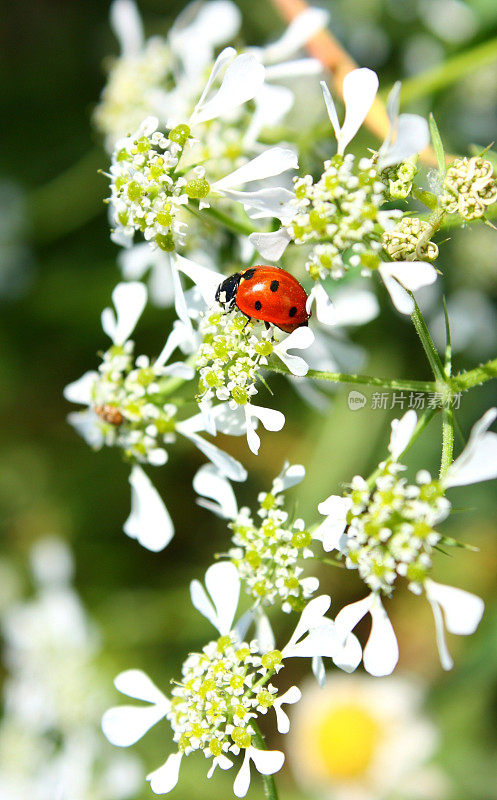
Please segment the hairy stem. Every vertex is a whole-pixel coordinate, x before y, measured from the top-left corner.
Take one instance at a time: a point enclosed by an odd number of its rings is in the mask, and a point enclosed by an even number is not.
[[[262,775],[264,786],[265,797],[269,800],[278,800],[278,794],[275,780],[273,775]],[[261,732],[256,723],[252,719],[251,724],[255,732],[254,735],[254,739],[259,749],[267,750],[267,749],[264,737]]]
[[[453,388],[456,392],[461,391],[465,391],[497,377],[497,359],[494,359],[471,370],[456,375],[451,378],[451,383]]]
[[[438,353],[436,349],[426,324],[417,303],[415,303],[415,308],[411,316],[414,326],[423,346],[435,378],[437,382],[446,383],[447,381],[444,369]]]
[[[429,381],[394,379],[389,379],[366,375],[354,374],[335,373],[310,369],[304,377],[336,383],[363,385],[368,385],[388,390],[388,389],[418,392],[433,392],[437,391],[437,385],[434,381]],[[285,365],[271,361],[264,369],[273,372],[288,375],[293,375]]]
[[[453,408],[449,407],[443,409],[442,434],[442,448],[441,463],[439,477],[443,478],[451,464],[453,459],[454,433],[454,413]]]

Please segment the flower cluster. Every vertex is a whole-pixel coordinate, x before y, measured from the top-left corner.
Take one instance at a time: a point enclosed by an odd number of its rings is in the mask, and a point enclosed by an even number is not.
[[[431,228],[428,222],[415,217],[403,217],[394,228],[383,233],[382,242],[384,249],[393,260],[404,260],[415,255],[431,262],[437,258],[439,250],[437,244],[429,240]]]
[[[341,610],[335,620],[339,634],[346,638],[361,618],[370,612],[372,619],[372,629],[369,641],[364,651],[364,665],[372,675],[383,675],[392,671],[398,659],[398,646],[393,629],[381,602],[381,595],[390,596],[398,575],[407,578],[410,590],[417,594],[425,594],[433,609],[437,633],[437,640],[442,666],[448,670],[453,665],[445,643],[443,607],[447,629],[452,633],[467,635],[475,631],[483,612],[483,600],[468,592],[436,583],[431,578],[433,548],[440,542],[453,545],[436,530],[437,524],[448,516],[451,506],[445,495],[447,489],[489,479],[497,475],[495,460],[496,435],[487,430],[497,416],[497,409],[490,409],[473,428],[467,446],[441,479],[434,481],[425,469],[417,473],[415,485],[399,477],[404,468],[400,463],[400,457],[412,440],[417,424],[416,412],[410,409],[400,420],[393,420],[388,460],[380,464],[371,485],[358,475],[353,479],[350,491],[343,497],[333,495],[319,505],[319,511],[327,517],[314,534],[321,541],[326,551],[336,549],[345,560],[347,569],[357,569],[362,579],[371,591],[369,596]],[[383,643],[381,653],[373,644],[380,639]]]
[[[268,363],[268,358],[274,351],[273,327],[263,331],[263,324],[249,320],[235,308],[227,312],[220,306],[213,306],[201,323],[202,343],[198,351],[196,366],[199,373],[198,400],[200,404],[215,400],[228,401],[234,405],[246,405],[257,392],[256,382],[260,369]]]
[[[227,553],[237,568],[248,592],[256,602],[264,606],[280,603],[283,611],[288,612],[294,610],[301,611],[319,585],[318,579],[311,577],[303,577],[303,569],[299,561],[314,556],[310,546],[312,542],[312,535],[305,527],[304,521],[299,518],[292,522],[287,511],[283,510],[284,495],[278,492],[273,484],[271,492],[258,494],[259,506],[257,513],[262,521],[254,521],[248,508],[241,508],[235,520],[228,525],[233,532],[232,542],[234,546]]]
[[[383,182],[388,182],[388,192],[392,200],[405,200],[410,194],[412,189],[413,181],[417,171],[417,167],[413,160],[406,160],[397,165],[385,168],[381,173],[381,178]]]
[[[243,752],[243,763],[234,782],[234,792],[237,797],[245,797],[250,783],[250,760],[263,775],[276,773],[283,766],[284,756],[280,751],[267,751],[259,749],[262,742],[257,726],[257,717],[272,708],[275,712],[278,731],[287,734],[290,728],[289,718],[282,708],[282,704],[293,704],[301,698],[301,692],[294,686],[282,694],[269,681],[283,668],[285,660],[292,657],[315,658],[343,656],[339,664],[345,669],[354,669],[358,662],[357,641],[351,636],[347,652],[343,655],[337,647],[333,622],[325,617],[331,600],[326,594],[310,601],[303,612],[291,638],[282,650],[261,651],[260,644],[255,642],[246,643],[240,635],[243,619],[233,628],[240,589],[240,579],[234,565],[225,561],[207,569],[205,580],[206,590],[198,580],[191,583],[191,596],[193,604],[218,630],[220,637],[204,647],[201,653],[190,654],[183,666],[181,682],[173,684],[171,698],[166,697],[142,671],[130,670],[117,676],[115,686],[123,693],[149,703],[149,707],[118,706],[107,711],[102,720],[103,731],[110,741],[119,746],[134,744],[154,725],[166,716],[170,722],[178,751],[170,755],[163,765],[148,776],[153,791],[159,794],[167,793],[176,785],[182,758],[201,749],[206,757],[212,759],[209,778],[218,766],[225,770],[233,766],[231,758]]]
[[[182,678],[179,683],[173,682],[171,708],[167,716],[171,724],[174,739],[180,752],[187,754],[200,749],[208,757],[218,757],[230,751],[236,753],[251,746],[255,731],[250,721],[273,706],[278,698],[277,689],[267,682],[282,664],[281,651],[273,650],[260,657],[256,642],[240,643],[233,634],[227,634],[205,646],[200,654],[190,654],[182,668]]]
[[[323,242],[315,245],[306,263],[306,268],[314,280],[323,279],[328,275],[337,278],[341,278],[348,267],[343,255],[349,250],[353,253],[349,264],[359,264],[366,268],[378,266],[382,249],[381,236],[387,225],[399,212],[384,212],[380,210],[385,201],[387,187],[382,181],[372,159],[361,159],[358,164],[353,154],[335,156],[324,164],[324,172],[315,184],[310,175],[295,180],[295,214],[288,225],[289,233],[296,244]]]
[[[195,167],[188,175],[177,175],[176,171],[185,145],[190,135],[190,128],[185,124],[178,125],[166,135],[157,130],[158,118],[147,118],[141,125],[136,134],[118,143],[111,166],[111,201],[117,222],[116,234],[131,239],[135,231],[140,231],[146,240],[166,251],[173,251],[185,241],[182,232],[184,226],[177,218],[177,208],[188,204],[189,199],[204,199],[209,193],[209,184],[205,178],[204,167]]]
[[[444,179],[443,190],[440,200],[442,207],[449,213],[458,213],[464,220],[471,220],[483,217],[488,207],[497,201],[497,180],[494,174],[491,162],[481,157],[476,156],[471,158],[458,158],[448,168]]]
[[[194,488],[201,498],[198,503],[227,520],[232,533],[232,545],[227,554],[236,568],[245,589],[258,613],[259,622],[263,607],[281,605],[282,611],[302,610],[320,583],[316,577],[303,577],[302,560],[314,556],[311,547],[313,535],[306,529],[304,519],[291,520],[288,513],[284,508],[286,491],[301,482],[306,474],[302,465],[291,465],[287,461],[280,473],[273,481],[270,492],[261,492],[258,496],[259,508],[255,520],[248,507],[238,508],[236,499],[230,483],[211,466],[207,465],[201,467],[194,479]]]
[[[390,460],[379,464],[379,473],[371,489],[363,478],[356,476],[352,481],[350,490],[345,496],[350,505],[347,521],[346,540],[342,550],[348,568],[358,570],[362,579],[370,589],[390,595],[392,591],[397,575],[407,577],[412,592],[419,593],[432,565],[433,548],[439,543],[441,536],[434,527],[449,514],[450,503],[444,496],[444,487],[424,470],[417,474],[415,484],[409,484],[401,475],[404,465]]]

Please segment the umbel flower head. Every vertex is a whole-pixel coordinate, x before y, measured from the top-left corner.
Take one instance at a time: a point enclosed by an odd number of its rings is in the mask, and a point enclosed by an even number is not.
[[[456,213],[466,220],[478,219],[484,216],[489,206],[497,202],[497,182],[491,162],[478,155],[469,159],[465,157],[456,159],[447,170],[443,184],[443,190],[440,199],[441,206],[449,213]]]
[[[373,104],[378,87],[378,77],[370,69],[355,69],[346,75],[343,85],[345,108],[345,121],[340,125],[333,99],[325,83],[321,83],[327,109],[337,140],[337,154],[325,162],[323,173],[316,183],[310,175],[295,180],[294,193],[282,189],[277,204],[269,189],[265,198],[245,192],[237,194],[253,217],[270,216],[280,219],[282,227],[276,232],[251,234],[250,239],[261,255],[273,260],[279,259],[290,242],[312,247],[306,261],[306,268],[316,283],[330,276],[338,279],[351,267],[359,267],[365,276],[378,272],[400,313],[412,313],[415,304],[408,293],[435,282],[437,275],[435,269],[426,262],[403,261],[392,265],[385,255],[382,237],[402,214],[399,210],[384,208],[385,202],[391,199],[384,170],[405,161],[424,148],[430,139],[426,120],[416,115],[398,115],[400,84],[394,87],[388,101],[390,131],[378,152],[370,157],[358,159],[352,154],[345,154],[345,149],[359,129]],[[251,198],[254,211],[249,210]]]
[[[186,223],[177,218],[180,207],[187,208],[190,201],[197,201],[200,209],[208,205],[212,195],[224,195],[226,191],[244,183],[278,175],[298,164],[294,150],[282,147],[270,148],[229,174],[210,182],[208,178],[208,165],[193,165],[188,151],[196,142],[195,137],[198,126],[230,112],[254,97],[264,80],[264,68],[254,56],[247,54],[237,56],[234,48],[225,48],[216,60],[201,96],[188,120],[177,124],[165,134],[160,131],[158,117],[150,116],[143,121],[135,134],[119,140],[114,151],[110,171],[111,195],[109,199],[114,223],[113,240],[127,247],[131,244],[135,231],[139,231],[153,246],[171,252],[181,248],[185,242]],[[223,71],[225,75],[216,91],[211,89]]]
[[[214,299],[220,282],[220,275],[182,256],[176,256],[176,266],[198,286],[207,308],[199,323],[199,331],[202,339],[196,360],[196,366],[199,376],[197,400],[208,427],[219,404],[227,404],[232,413],[233,430],[246,433],[249,447],[254,454],[259,453],[260,439],[256,432],[256,425],[259,420],[267,430],[276,431],[281,429],[286,421],[284,415],[278,410],[255,405],[252,401],[259,391],[256,384],[270,356],[277,356],[293,375],[302,376],[307,374],[308,366],[304,358],[287,352],[293,349],[308,349],[314,341],[314,334],[309,327],[300,327],[287,335],[271,325],[266,328],[264,323],[249,319],[235,307],[229,312]]]
[[[194,375],[192,367],[182,361],[167,363],[179,340],[178,331],[174,328],[155,362],[144,356],[134,357],[134,343],[129,339],[146,305],[147,291],[143,284],[136,282],[117,284],[112,294],[115,312],[109,307],[102,313],[102,327],[112,341],[112,346],[105,352],[98,371],[90,371],[64,389],[66,400],[87,406],[86,410],[70,414],[68,420],[91,447],[98,449],[105,445],[118,448],[132,465],[130,480],[132,491],[132,512],[124,526],[124,531],[150,550],[162,550],[173,536],[174,527],[164,504],[140,465],[161,466],[168,461],[168,449],[182,435],[216,464],[221,472],[234,480],[246,480],[246,471],[239,462],[199,434],[207,430],[204,417],[200,414],[182,419],[178,408],[170,399],[168,383],[171,378],[191,380]],[[217,424],[221,430],[224,407],[221,403],[216,410]]]
[[[213,468],[207,465],[201,468],[193,480],[194,488],[201,497],[199,504],[228,520],[232,535],[232,547],[228,550],[227,555],[238,571],[245,590],[250,597],[254,608],[261,609],[278,604],[287,613],[293,610],[302,611],[308,600],[319,587],[318,578],[304,576],[301,561],[313,556],[311,548],[313,536],[305,527],[304,520],[297,518],[292,521],[288,512],[284,508],[286,491],[299,483],[305,477],[305,469],[300,465],[291,465],[286,461],[281,472],[274,480],[270,491],[258,494],[259,507],[254,518],[247,507],[238,509],[234,493],[229,482]]]
[[[119,675],[115,682],[116,687],[126,695],[145,701],[150,705],[139,708],[126,706],[110,709],[103,717],[102,725],[104,733],[113,744],[125,747],[135,743],[156,723],[166,716],[170,723],[178,750],[167,758],[165,764],[148,776],[153,792],[161,794],[171,791],[177,783],[182,758],[200,750],[211,762],[208,777],[212,775],[217,766],[226,770],[233,766],[232,758],[243,752],[243,762],[234,783],[234,791],[237,797],[245,797],[250,783],[250,761],[261,774],[272,774],[282,768],[285,756],[279,751],[261,750],[262,741],[256,723],[258,716],[274,709],[279,733],[287,733],[289,729],[288,717],[282,708],[282,704],[298,702],[301,692],[294,686],[283,694],[270,682],[284,666],[286,658],[297,657],[334,656],[336,647],[333,623],[324,616],[330,605],[330,598],[324,595],[313,600],[307,605],[289,642],[283,649],[260,653],[256,644],[242,640],[242,619],[238,627],[233,628],[240,588],[239,574],[233,564],[224,561],[207,569],[205,579],[206,591],[198,580],[191,583],[192,604],[218,629],[219,638],[206,645],[201,653],[191,654],[183,665],[181,679],[173,684],[170,698],[166,697],[141,670],[130,670]]]
[[[327,551],[336,549],[344,559],[347,568],[356,570],[371,592],[369,596],[341,610],[336,619],[337,631],[346,637],[365,614],[370,613],[372,618],[372,632],[364,653],[364,667],[373,675],[389,674],[398,660],[398,648],[394,632],[381,602],[381,596],[390,597],[399,578],[406,578],[409,589],[416,594],[425,594],[433,608],[442,667],[449,669],[453,665],[445,644],[441,608],[444,609],[447,628],[452,633],[469,634],[475,631],[483,612],[483,600],[467,592],[435,583],[431,578],[433,549],[444,539],[437,526],[449,515],[451,504],[445,494],[448,488],[497,477],[497,434],[487,431],[497,416],[497,409],[490,409],[474,427],[466,448],[441,479],[433,479],[425,469],[418,472],[415,483],[411,484],[401,475],[405,468],[398,459],[407,447],[417,425],[416,413],[412,410],[407,412],[401,420],[393,420],[388,459],[380,464],[372,483],[356,475],[344,497],[332,496],[319,505],[319,511],[327,517],[315,533]]]

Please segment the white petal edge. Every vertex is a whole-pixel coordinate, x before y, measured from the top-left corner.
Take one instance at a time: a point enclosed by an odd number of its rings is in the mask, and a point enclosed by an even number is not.
[[[69,384],[64,388],[63,393],[64,398],[71,402],[90,406],[92,404],[93,396],[93,388],[99,376],[98,372],[94,371],[89,371],[85,373],[77,380]]]
[[[300,377],[305,376],[309,369],[307,362],[301,357],[289,354],[287,350],[296,349],[308,349],[313,343],[315,338],[313,331],[308,327],[304,326],[296,329],[283,340],[274,346],[274,352],[287,367],[293,375]]]
[[[136,743],[156,724],[165,716],[168,710],[165,705],[152,705],[140,707],[131,705],[127,706],[123,705],[109,709],[102,717],[102,731],[110,743],[119,747],[127,747]]]
[[[129,669],[117,675],[114,681],[114,685],[116,689],[127,696],[147,702],[156,704],[161,703],[168,705],[169,701],[162,692],[153,682],[146,673],[139,669]]]
[[[391,434],[388,449],[393,459],[397,461],[408,445],[414,433],[417,423],[417,416],[414,410],[410,409],[399,419],[392,420],[391,427]]]
[[[449,468],[443,480],[445,487],[465,485],[487,480],[497,477],[497,433],[488,430],[497,417],[497,408],[490,408],[480,420],[476,422],[472,429],[466,446],[462,452]]]
[[[224,475],[212,464],[208,464],[202,466],[197,472],[193,480],[193,489],[200,495],[205,498],[209,498],[215,502],[208,505],[219,516],[225,519],[234,519],[238,512],[238,508],[236,498],[231,485]],[[204,505],[201,500],[199,504]]]
[[[398,661],[399,653],[397,640],[392,625],[378,596],[376,595],[370,609],[372,621],[371,632],[363,654],[364,667],[368,673],[375,677],[381,677],[392,673]]]
[[[312,288],[307,300],[306,309],[310,314],[314,303],[315,305],[317,318],[320,323],[331,326],[337,324],[337,319],[334,305],[323,286],[318,283]]]
[[[245,53],[235,58],[227,68],[220,87],[209,100],[199,103],[190,120],[194,124],[205,122],[230,113],[234,109],[253,98],[263,84],[265,75],[264,68],[251,54]]]
[[[162,499],[150,480],[140,466],[134,465],[129,478],[131,489],[131,512],[123,527],[124,532],[147,549],[156,552],[163,550],[174,536],[174,527],[170,516]]]
[[[111,308],[105,308],[101,315],[102,328],[115,344],[120,345],[124,344],[132,333],[145,307],[147,300],[147,290],[144,284],[137,282],[119,283],[112,292],[112,300],[115,307],[115,315]]]
[[[211,190],[222,193],[225,189],[232,189],[250,182],[279,175],[287,170],[298,168],[298,156],[294,149],[279,146],[275,146],[266,150],[258,156],[251,160],[241,167],[211,185]]]
[[[146,779],[150,782],[150,787],[155,794],[164,794],[169,792],[177,785],[182,757],[183,753],[172,753],[162,766],[148,775]]]
[[[279,260],[283,254],[291,240],[291,236],[284,227],[279,230],[274,232],[253,233],[249,235],[249,240],[254,247],[262,257],[271,261],[275,262]]]

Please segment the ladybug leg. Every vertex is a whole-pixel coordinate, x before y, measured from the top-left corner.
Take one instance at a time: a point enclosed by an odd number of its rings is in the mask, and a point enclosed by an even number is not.
[[[271,326],[269,322],[265,321],[264,323],[266,331],[270,330]]]

